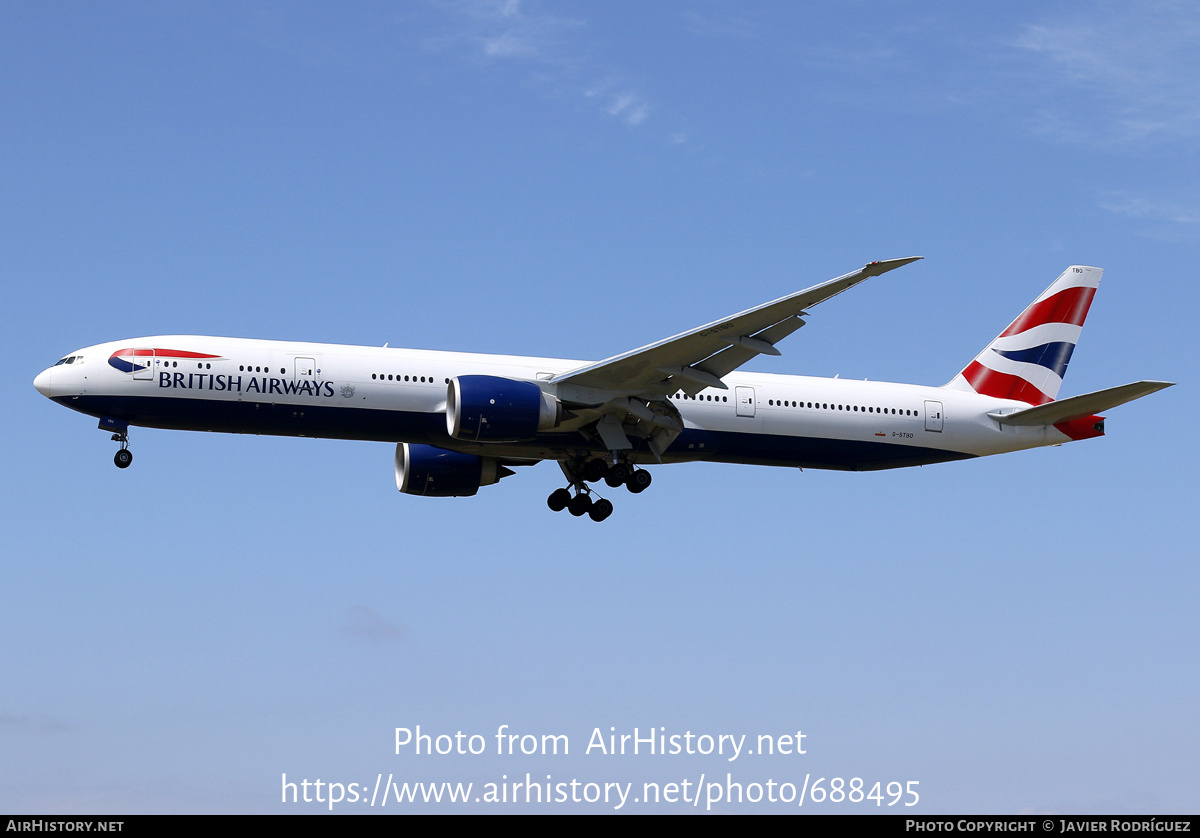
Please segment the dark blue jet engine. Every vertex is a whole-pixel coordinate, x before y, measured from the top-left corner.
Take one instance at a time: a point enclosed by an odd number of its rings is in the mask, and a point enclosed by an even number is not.
[[[448,390],[446,416],[448,433],[452,438],[477,442],[512,442],[534,440],[540,430],[547,430],[558,424],[562,416],[561,404],[552,396],[545,393],[534,383],[484,375],[466,375],[451,379]]]
[[[499,464],[498,459],[455,452],[429,445],[401,443],[397,445],[395,457],[395,475],[397,488],[402,493],[435,497],[473,496],[481,486],[490,485],[515,472]]]

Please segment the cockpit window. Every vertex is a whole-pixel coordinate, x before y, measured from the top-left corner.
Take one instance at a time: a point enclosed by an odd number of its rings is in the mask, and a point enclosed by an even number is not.
[[[54,366],[57,366],[65,364],[72,364],[77,361],[82,361],[82,356],[68,356],[58,361]]]

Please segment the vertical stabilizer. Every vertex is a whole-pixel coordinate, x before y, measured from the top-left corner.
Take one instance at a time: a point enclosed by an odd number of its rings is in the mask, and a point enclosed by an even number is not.
[[[1071,266],[946,386],[953,389],[970,390],[992,397],[1017,400],[1036,405],[1048,403],[1056,398],[1103,271],[1095,267]]]

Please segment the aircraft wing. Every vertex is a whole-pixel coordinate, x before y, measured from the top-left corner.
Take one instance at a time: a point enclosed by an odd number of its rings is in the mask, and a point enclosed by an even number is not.
[[[824,301],[867,279],[915,261],[921,256],[868,263],[863,268],[796,293],[626,353],[557,376],[552,380],[558,384],[608,391],[649,399],[659,399],[679,390],[692,395],[707,387],[729,389],[720,379],[760,354],[779,355],[776,343],[804,325],[805,309]]]

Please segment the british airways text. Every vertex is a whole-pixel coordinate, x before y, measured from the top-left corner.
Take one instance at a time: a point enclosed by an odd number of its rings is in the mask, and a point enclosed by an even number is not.
[[[285,395],[304,395],[329,398],[334,396],[333,384],[329,381],[321,382],[305,380],[299,381],[279,378],[247,376],[244,383],[243,376],[202,373],[160,372],[158,382],[160,388],[189,389]]]

